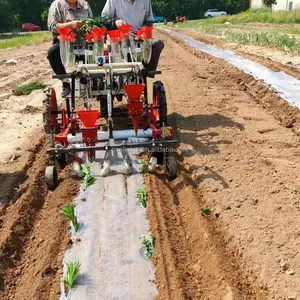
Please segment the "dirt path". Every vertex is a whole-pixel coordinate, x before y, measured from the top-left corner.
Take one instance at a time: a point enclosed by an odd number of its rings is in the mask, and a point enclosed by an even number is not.
[[[297,299],[300,295],[300,271],[299,240],[300,204],[299,200],[300,182],[298,178],[300,156],[299,139],[295,132],[299,129],[300,114],[298,109],[289,106],[260,83],[220,60],[193,50],[164,35],[158,34],[167,43],[160,64],[163,74],[160,79],[164,82],[168,98],[170,121],[176,127],[180,145],[178,153],[181,170],[180,176],[174,182],[168,182],[162,172],[145,177],[149,196],[147,213],[156,242],[154,262],[156,269],[156,282],[160,300],[195,299],[250,299]],[[62,174],[61,183],[56,192],[46,192],[43,180],[43,173],[46,162],[44,143],[38,132],[33,139],[27,131],[23,141],[28,147],[19,158],[0,165],[1,178],[9,178],[1,181],[1,189],[6,191],[6,200],[15,200],[0,213],[0,299],[57,299],[61,275],[62,257],[69,240],[68,225],[58,213],[65,203],[72,200],[77,193],[78,182],[68,177],[68,171]],[[10,98],[1,102],[0,112],[9,115],[9,111],[25,109],[28,98],[17,108]],[[8,117],[4,122],[5,132],[9,135],[11,122]],[[49,45],[42,45],[38,50],[37,61]],[[202,207],[210,208],[211,216],[203,216]],[[14,81],[3,86],[3,91],[9,90]],[[31,118],[39,125],[39,112]],[[6,187],[6,181],[15,183],[9,191]],[[9,150],[9,138],[4,145]],[[47,72],[48,65],[41,72]],[[20,49],[20,57],[25,50]],[[31,124],[35,130],[39,126]]]
[[[298,197],[299,189],[299,141],[292,131],[283,127],[276,119],[289,117],[289,108],[285,107],[273,106],[277,96],[265,90],[260,83],[253,82],[249,83],[250,78],[222,61],[200,53],[196,56],[187,52],[188,48],[169,39],[165,36],[161,36],[166,42],[166,47],[160,67],[164,72],[162,79],[166,87],[171,118],[176,122],[181,143],[182,171],[190,180],[190,184],[180,181],[171,185],[171,193],[160,196],[164,204],[162,215],[157,214],[159,207],[153,207],[151,213],[157,216],[150,219],[161,219],[159,229],[153,220],[152,225],[164,244],[159,257],[164,256],[165,249],[169,243],[169,261],[163,258],[155,260],[160,274],[165,274],[158,283],[161,288],[160,292],[168,290],[170,296],[162,299],[172,299],[173,286],[182,286],[182,294],[177,295],[178,299],[184,299],[185,292],[193,299],[222,299],[216,293],[225,297],[227,290],[220,284],[216,289],[211,283],[211,277],[206,274],[212,272],[215,278],[225,272],[224,279],[231,288],[233,299],[287,299],[299,294],[300,258],[298,254],[300,213]],[[224,240],[215,238],[214,232],[204,227],[200,209],[204,206],[209,207],[213,213],[209,220],[217,230],[221,230]],[[236,271],[242,271],[251,284],[243,283],[239,275],[231,282],[232,270],[222,262],[231,261],[224,257],[227,247],[235,253],[231,259]],[[194,272],[189,271],[197,263],[205,266],[200,253],[192,255],[199,248],[209,251],[209,270],[200,268],[197,279]],[[159,190],[158,186],[163,185],[160,191],[166,191],[165,186],[154,178],[150,178],[150,193]],[[238,294],[232,282],[241,287]],[[293,117],[298,118],[300,112],[296,109]],[[204,295],[198,294],[206,287]],[[222,252],[213,251],[214,247]],[[162,203],[155,198],[155,203]],[[219,265],[212,263],[219,260]],[[169,272],[176,267],[177,271]],[[195,196],[195,192],[202,196]],[[213,246],[205,247],[209,243]]]
[[[60,289],[59,284],[61,277],[62,258],[69,241],[68,223],[63,219],[59,213],[67,201],[71,201],[77,193],[78,183],[72,179],[68,177],[68,172],[62,174],[60,188],[52,193],[47,192],[44,182],[44,172],[47,161],[46,149],[42,132],[42,102],[44,95],[42,91],[34,91],[29,96],[12,96],[12,88],[27,81],[39,79],[45,83],[54,86],[59,89],[59,82],[50,79],[51,71],[45,54],[50,44],[47,43],[39,46],[23,47],[19,49],[0,51],[1,76],[0,93],[0,123],[1,127],[0,172],[1,187],[0,192],[0,299],[57,299]],[[18,60],[17,65],[4,65],[5,60],[13,58]]]
[[[2,183],[2,187],[0,193],[0,211],[9,201],[18,197],[18,192],[16,197],[11,195],[18,190],[19,184],[25,180],[28,167],[28,162],[32,157],[32,151],[39,142],[39,134],[42,128],[42,108],[44,95],[42,90],[34,91],[29,96],[16,96],[12,95],[12,89],[16,86],[32,80],[40,79],[46,84],[53,85],[57,89],[60,87],[59,82],[51,79],[51,70],[46,55],[50,43],[46,43],[38,46],[28,46],[17,49],[0,50],[0,63],[1,67],[0,74],[1,79],[0,88],[0,124],[1,128],[0,135],[1,144],[0,153],[0,179]],[[6,65],[5,61],[12,58],[17,59],[17,65]]]
[[[49,43],[45,43],[37,46],[25,46],[18,49],[12,49],[0,50],[0,67],[1,65],[0,76],[1,80],[0,85],[0,95],[5,92],[9,92],[18,85],[22,84],[28,81],[35,79],[40,79],[42,80],[49,77],[52,73],[49,67],[49,63],[47,59],[47,51],[51,44]],[[16,65],[9,65],[5,64],[8,59],[18,60]]]

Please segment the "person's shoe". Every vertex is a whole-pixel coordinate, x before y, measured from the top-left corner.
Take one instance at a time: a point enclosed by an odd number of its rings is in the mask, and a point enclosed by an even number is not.
[[[63,84],[61,96],[62,98],[66,98],[71,92],[71,87],[69,82],[63,82]]]

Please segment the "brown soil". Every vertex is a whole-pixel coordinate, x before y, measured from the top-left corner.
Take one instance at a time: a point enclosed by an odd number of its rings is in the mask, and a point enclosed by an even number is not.
[[[37,47],[24,47],[14,50],[12,57],[12,50],[0,50],[0,61],[13,58],[19,60],[17,65],[5,66],[0,73],[2,80],[0,87],[0,92],[8,92],[1,98],[0,105],[1,143],[0,158],[0,177],[1,181],[0,198],[0,299],[58,299],[62,274],[62,261],[63,255],[70,242],[69,231],[69,223],[59,212],[67,202],[71,202],[78,192],[79,182],[69,177],[69,168],[60,173],[60,186],[53,192],[48,192],[45,185],[44,172],[48,162],[48,157],[45,151],[47,147],[44,142],[44,136],[41,132],[42,122],[42,101],[44,96],[42,91],[35,91],[27,96],[12,96],[10,92],[17,85],[29,80],[41,79],[45,82],[59,87],[59,83],[49,79],[51,71],[45,54],[50,44],[46,43]]]
[[[42,111],[42,109],[38,107],[35,107],[31,105],[26,105],[26,107],[20,111],[21,113],[26,114],[40,114]]]
[[[43,137],[33,153],[33,158],[27,168],[26,175],[27,179],[24,183],[20,185],[18,192],[21,196],[13,203],[7,207],[1,219],[0,236],[0,281],[1,299],[57,299],[60,291],[59,283],[62,275],[61,271],[63,254],[68,245],[69,239],[69,226],[67,221],[61,216],[59,212],[65,204],[71,201],[77,194],[79,185],[74,179],[70,178],[68,169],[61,173],[59,187],[53,192],[48,192],[45,184],[44,173],[47,162],[46,148],[43,143]]]
[[[300,113],[299,108],[291,106],[277,95],[272,92],[261,82],[256,81],[252,76],[239,71],[240,72],[233,72],[229,75],[240,85],[240,90],[247,92],[256,102],[262,106],[262,108],[273,114],[277,121],[285,127],[289,128],[293,128],[293,132],[299,129]],[[280,66],[281,70],[287,71],[290,75],[295,77],[299,76],[300,79],[299,71],[297,71],[292,68],[273,62],[269,62],[263,58],[260,58],[256,61],[263,64],[271,69],[277,64],[277,72]],[[193,47],[184,46],[191,53],[200,58],[204,57],[209,60],[210,65],[213,61],[224,62],[202,52],[196,51]],[[202,37],[198,34],[185,30],[185,33],[202,42],[209,44],[207,39]],[[225,76],[233,70],[237,70],[236,68],[224,63],[224,68],[220,71],[225,74]],[[196,68],[196,77],[200,77],[202,79],[208,79],[208,74],[201,75],[201,72],[206,72],[202,70],[199,73]],[[185,46],[184,42],[172,39]],[[220,40],[217,45],[221,45]]]
[[[47,59],[47,51],[51,44],[49,43],[45,43],[38,46],[25,46],[18,49],[13,49],[0,50],[0,66],[3,62],[0,72],[0,76],[1,80],[0,85],[0,94],[3,92],[9,92],[18,85],[26,83],[27,81],[38,80],[36,79],[43,80],[47,78],[52,75],[52,71],[49,67],[49,63]],[[4,64],[8,59],[13,59],[17,60],[17,64],[13,65],[8,65]]]
[[[47,43],[39,46],[29,46],[16,49],[0,50],[0,61],[4,62],[8,59],[15,58],[19,61],[17,65],[5,65],[1,68],[0,75],[2,80],[0,86],[0,96],[5,91],[4,97],[0,97],[0,123],[1,128],[0,135],[1,144],[0,153],[0,177],[1,181],[0,198],[0,215],[2,210],[9,202],[17,199],[20,193],[17,193],[14,197],[13,193],[18,189],[20,184],[26,180],[26,173],[32,164],[35,157],[35,149],[39,143],[39,136],[42,125],[42,103],[44,95],[42,90],[33,91],[29,96],[15,96],[11,95],[11,90],[16,84],[23,83],[27,80],[28,73],[31,80],[42,79],[47,84],[53,84],[59,88],[59,82],[49,79],[51,72],[46,56],[46,51],[50,44]]]
[[[238,251],[229,247],[223,231],[213,218],[216,216],[206,216],[201,212],[205,204],[202,193],[197,188],[194,183],[183,170],[180,175],[174,182],[170,183],[161,176],[146,176],[147,191],[149,195],[148,204],[148,215],[151,225],[151,230],[155,237],[155,248],[156,254],[154,260],[156,268],[156,277],[159,294],[158,299],[179,299],[264,299],[265,291],[260,289],[247,270],[242,261]]]
[[[160,34],[167,44],[161,60],[162,77],[167,93],[170,119],[177,130],[180,146],[177,153],[180,164],[180,176],[172,182],[167,181],[162,171],[155,175],[147,175],[145,179],[149,196],[147,213],[156,242],[154,262],[156,269],[156,280],[159,293],[158,299],[166,300],[189,299],[250,299],[284,299],[300,296],[300,272],[299,237],[300,207],[299,200],[300,186],[299,173],[300,151],[298,134],[300,115],[298,109],[291,107],[259,82],[222,61],[194,50],[185,45]],[[1,120],[3,149],[15,148],[10,157],[0,164],[1,179],[0,244],[0,299],[58,299],[63,254],[69,243],[68,223],[59,213],[65,203],[72,201],[78,190],[78,182],[68,176],[68,169],[61,173],[61,183],[54,192],[47,192],[44,183],[43,173],[47,162],[43,140],[36,128],[42,125],[39,118],[31,125],[35,131],[24,131],[23,148],[16,144],[14,135],[21,127],[9,129],[11,111],[16,112],[14,119],[28,116],[30,120],[37,116],[40,105],[30,103],[31,97],[11,98],[1,101],[0,112],[5,114],[5,119]],[[21,79],[7,79],[7,86],[0,86],[5,92],[18,81],[26,80],[20,75]],[[207,216],[202,215],[202,207],[209,207],[212,213]],[[48,45],[44,45],[37,50],[44,54]],[[31,65],[40,64],[32,58]],[[45,73],[48,66],[45,62]],[[34,109],[25,106],[30,104]]]
[[[156,276],[160,299],[286,299],[300,295],[299,284],[300,258],[298,254],[300,214],[298,196],[300,183],[298,179],[299,165],[299,138],[292,132],[299,125],[299,110],[291,107],[259,82],[222,61],[192,49],[182,43],[160,34],[167,44],[159,67],[164,71],[162,77],[168,97],[170,119],[175,120],[180,144],[178,152],[181,166],[181,176],[171,184],[161,175],[156,177],[152,175],[146,178],[149,196],[148,214],[152,232],[156,239],[156,250],[154,261],[156,268]],[[203,206],[211,208],[212,215],[204,217],[201,210]]]

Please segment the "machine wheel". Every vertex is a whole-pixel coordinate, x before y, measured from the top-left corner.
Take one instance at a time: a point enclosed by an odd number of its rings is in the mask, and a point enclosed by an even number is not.
[[[53,190],[57,187],[58,183],[58,176],[57,171],[55,166],[47,166],[45,172],[45,181],[47,186],[49,190]]]
[[[177,177],[178,167],[177,162],[175,158],[176,157],[170,156],[166,158],[166,170],[168,178],[171,180],[175,179]]]
[[[43,101],[43,124],[44,130],[46,134],[50,134],[52,128],[50,126],[55,125],[56,132],[53,133],[59,133],[59,128],[57,123],[55,124],[51,124],[52,120],[52,116],[51,111],[57,111],[57,103],[56,94],[53,88],[49,88],[44,91],[45,97]]]
[[[59,153],[55,155],[55,161],[56,161],[58,166],[60,169],[64,169],[66,166],[68,162],[68,157],[67,153]],[[61,144],[56,144],[55,147],[56,149],[63,148],[63,145]]]
[[[49,90],[45,91],[45,96],[43,100],[43,124],[44,130],[46,134],[50,134],[51,132],[51,95],[49,92]]]
[[[164,153],[161,151],[154,151],[156,150],[153,151],[151,156],[156,158],[157,160],[157,164],[159,165],[163,165],[164,163]]]
[[[160,120],[160,126],[162,127],[164,122],[165,127],[167,124],[167,101],[164,86],[162,82],[160,81],[156,81],[153,85],[153,105],[156,109],[154,111],[155,116]]]
[[[56,160],[58,164],[59,168],[64,169],[66,167],[67,163],[67,154],[65,153],[60,153],[62,154],[58,154],[56,157]]]

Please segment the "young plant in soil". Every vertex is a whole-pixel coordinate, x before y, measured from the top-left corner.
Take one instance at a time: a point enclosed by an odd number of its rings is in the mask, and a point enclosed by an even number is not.
[[[141,173],[144,174],[148,172],[148,164],[146,160],[142,160],[141,165]]]
[[[90,185],[95,184],[93,183],[97,180],[91,175],[90,169],[90,165],[86,164],[87,165],[82,165],[82,169],[84,174],[83,182],[84,186],[84,190],[86,190]]]
[[[80,269],[81,266],[79,261],[74,261],[76,262],[68,262],[67,265],[67,274],[63,279],[64,282],[67,288],[68,293],[69,292],[74,284],[75,281],[78,275],[79,275]]]
[[[74,228],[75,232],[77,232],[79,228],[79,223],[75,214],[75,211],[73,205],[69,203],[65,205],[65,206],[61,212],[61,214],[68,218],[71,222]]]
[[[136,198],[137,198],[139,203],[145,208],[147,207],[147,197],[146,193],[144,189],[141,188],[137,190],[136,194]]]
[[[144,253],[147,258],[149,259],[153,256],[154,248],[154,240],[150,235],[150,237],[145,235],[141,235],[139,239],[142,244],[144,249]]]
[[[202,210],[202,215],[207,216],[209,216],[211,213],[210,209],[207,207],[203,207]]]

